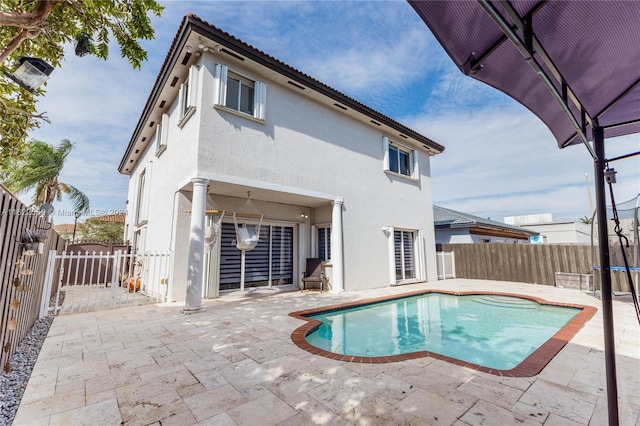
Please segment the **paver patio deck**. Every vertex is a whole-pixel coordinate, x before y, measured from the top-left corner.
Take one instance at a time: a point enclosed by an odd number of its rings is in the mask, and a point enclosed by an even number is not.
[[[206,312],[188,316],[180,313],[181,304],[146,305],[107,311],[62,315],[56,317],[41,351],[13,425],[188,425],[192,424],[217,425],[401,425],[603,425],[608,422],[603,345],[602,314],[600,310],[537,376],[522,378],[498,377],[428,357],[386,364],[355,364],[316,356],[293,345],[290,335],[303,322],[289,316],[289,312],[363,299],[427,289],[503,291],[538,297],[552,301],[600,307],[600,301],[581,291],[517,283],[459,279],[339,294],[310,292],[264,290],[243,295],[237,293],[205,302]],[[617,373],[621,425],[640,426],[640,329],[631,304],[614,301]]]

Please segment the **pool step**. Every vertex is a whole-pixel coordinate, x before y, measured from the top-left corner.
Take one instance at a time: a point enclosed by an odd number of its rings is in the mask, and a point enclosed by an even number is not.
[[[527,299],[522,299],[514,297],[497,296],[489,295],[485,295],[483,296],[474,296],[474,301],[478,303],[495,306],[504,307],[523,309],[538,309],[539,305],[535,302]]]

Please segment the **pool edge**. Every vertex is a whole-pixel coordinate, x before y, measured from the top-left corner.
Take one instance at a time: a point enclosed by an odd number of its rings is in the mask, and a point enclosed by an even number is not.
[[[426,357],[430,357],[448,362],[460,366],[494,375],[508,377],[531,377],[537,375],[584,326],[597,313],[597,307],[560,302],[551,302],[538,297],[513,293],[486,291],[457,291],[433,289],[429,289],[339,304],[292,312],[287,315],[305,321],[303,325],[295,329],[291,335],[292,342],[300,348],[315,355],[339,361],[372,364],[378,364],[396,362]],[[308,318],[308,316],[337,310],[362,306],[397,299],[421,295],[429,293],[441,293],[459,296],[474,295],[496,295],[522,298],[534,301],[542,305],[547,305],[576,308],[581,310],[576,316],[513,369],[507,370],[493,369],[436,353],[421,351],[404,354],[375,357],[367,357],[338,354],[321,349],[312,345],[306,340],[306,336],[319,327],[321,323],[316,320]]]

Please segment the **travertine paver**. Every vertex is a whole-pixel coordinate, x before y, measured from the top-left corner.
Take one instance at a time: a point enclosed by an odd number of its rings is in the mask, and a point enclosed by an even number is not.
[[[600,310],[538,376],[513,378],[484,373],[430,357],[385,364],[356,364],[329,359],[309,353],[293,344],[289,336],[302,322],[288,316],[289,312],[430,288],[458,291],[486,290],[524,294],[552,301],[600,306],[600,301],[578,290],[512,283],[458,279],[425,284],[337,294],[330,293],[262,290],[244,295],[233,294],[205,302],[206,312],[188,316],[181,315],[179,304],[145,305],[114,310],[56,316],[33,372],[14,425],[81,425],[85,424],[166,425],[300,425],[311,424],[342,425],[540,425],[599,425],[608,422],[603,345],[602,315]],[[618,371],[618,386],[621,425],[640,426],[640,400],[636,397],[640,384],[640,331],[631,305],[614,301]]]

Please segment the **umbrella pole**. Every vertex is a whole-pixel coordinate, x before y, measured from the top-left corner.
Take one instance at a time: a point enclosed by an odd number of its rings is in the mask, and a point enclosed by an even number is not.
[[[597,217],[601,284],[601,296],[603,316],[604,344],[609,426],[615,426],[619,425],[615,351],[612,300],[609,245],[608,236],[608,225],[606,215],[606,197],[604,173],[606,164],[605,163],[604,132],[603,128],[595,125],[593,129],[596,158],[595,165],[595,180]]]

